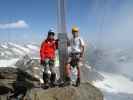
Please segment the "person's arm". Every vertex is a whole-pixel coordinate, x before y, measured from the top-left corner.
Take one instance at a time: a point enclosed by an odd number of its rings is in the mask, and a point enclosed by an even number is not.
[[[42,64],[43,63],[44,55],[44,42],[42,42],[40,49],[40,63]]]
[[[41,60],[43,56],[42,51],[43,53],[43,44],[42,42],[40,49],[40,58]]]
[[[80,57],[83,57],[84,53],[85,46],[83,45],[81,45],[81,53]]]
[[[59,47],[59,39],[56,39],[55,41],[56,49],[60,48]]]
[[[80,39],[81,44],[80,42],[81,46],[81,55],[79,56],[83,57],[85,49],[85,44],[83,40],[84,39]]]

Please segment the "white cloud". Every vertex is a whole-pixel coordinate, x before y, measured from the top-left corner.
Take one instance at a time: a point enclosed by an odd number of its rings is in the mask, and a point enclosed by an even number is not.
[[[18,20],[18,21],[10,23],[2,24],[0,24],[0,29],[15,29],[28,28],[29,27],[27,23],[23,20]]]

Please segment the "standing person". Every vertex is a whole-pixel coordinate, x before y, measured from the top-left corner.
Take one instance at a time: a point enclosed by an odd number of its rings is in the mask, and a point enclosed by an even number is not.
[[[70,85],[71,80],[70,75],[71,77],[71,65],[76,63],[75,62],[75,61],[72,60],[74,55],[76,55],[77,70],[78,72],[77,76],[76,87],[79,83],[80,85],[80,63],[83,57],[84,51],[84,46],[85,48],[84,43],[84,42],[82,38],[80,37],[79,33],[79,29],[77,27],[73,27],[72,30],[72,36],[73,36],[71,40],[70,38],[69,45],[71,49],[69,53],[68,63],[67,63],[66,67],[67,81]]]
[[[48,31],[48,35],[46,39],[42,42],[40,50],[40,55],[41,61],[40,61],[41,63],[44,67],[43,78],[44,82],[44,86],[50,87],[49,86],[49,82],[50,80],[50,84],[53,86],[55,85],[56,75],[54,66],[55,60],[55,56],[56,56],[55,54],[56,50],[58,47],[58,41],[54,38],[55,34],[54,31],[50,30]],[[47,63],[48,65],[51,73],[49,78],[49,74],[47,70],[48,69],[47,67]]]

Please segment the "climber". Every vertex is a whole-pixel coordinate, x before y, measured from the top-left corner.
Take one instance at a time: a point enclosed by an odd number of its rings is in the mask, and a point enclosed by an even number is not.
[[[44,67],[43,77],[44,85],[44,86],[49,87],[49,82],[51,86],[54,86],[55,84],[56,78],[55,67],[54,69],[55,57],[56,50],[58,47],[58,40],[56,40],[54,36],[55,36],[55,32],[53,30],[49,30],[48,33],[47,39],[44,40],[41,45],[40,52],[40,56],[41,60],[40,61],[41,65],[45,66]],[[48,71],[47,64],[49,67],[49,69],[51,73],[50,76]]]
[[[68,44],[68,45],[70,48],[70,50],[68,60],[66,67],[66,69],[67,79],[66,79],[69,84],[70,84],[71,80],[70,76],[71,74],[71,70],[70,72],[71,66],[71,64],[75,63],[73,61],[73,59],[72,61],[74,55],[77,55],[75,56],[79,58],[75,58],[77,59],[77,70],[78,74],[77,72],[77,78],[76,85],[80,84],[80,62],[82,61],[84,52],[84,43],[83,39],[79,36],[79,29],[77,27],[73,27],[72,30],[72,37],[73,35],[72,40],[71,38]]]

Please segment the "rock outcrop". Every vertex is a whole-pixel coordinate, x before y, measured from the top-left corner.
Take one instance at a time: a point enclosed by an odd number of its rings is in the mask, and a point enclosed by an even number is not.
[[[40,68],[40,66],[37,60],[33,60],[26,63],[25,63],[26,65],[21,61],[16,64],[21,70],[19,70],[16,68],[0,68],[0,100],[7,100],[7,97],[11,94],[9,93],[14,91],[13,84],[14,83],[19,83],[19,85],[21,84],[25,86],[27,85],[28,90],[26,96],[24,97],[28,99],[25,100],[103,100],[103,95],[100,90],[95,87],[89,83],[80,83],[82,84],[78,87],[71,86],[59,87],[51,88],[47,89],[43,90],[45,89],[35,87],[35,84],[33,83],[38,82],[39,84],[39,80],[34,79],[34,77],[32,77],[33,70],[34,66],[38,68]],[[24,73],[25,68],[26,70],[32,70]],[[27,81],[28,78],[30,81]],[[30,73],[29,75],[27,74]],[[21,81],[24,80],[23,82]],[[19,81],[20,79],[20,83]],[[38,69],[37,70],[38,72]]]
[[[90,84],[88,83],[84,83],[82,84],[80,85],[82,86],[78,87],[69,86],[58,88],[60,87],[52,88],[47,90],[37,89],[32,89],[30,93],[30,96],[32,100],[103,100],[103,94],[96,88]]]

